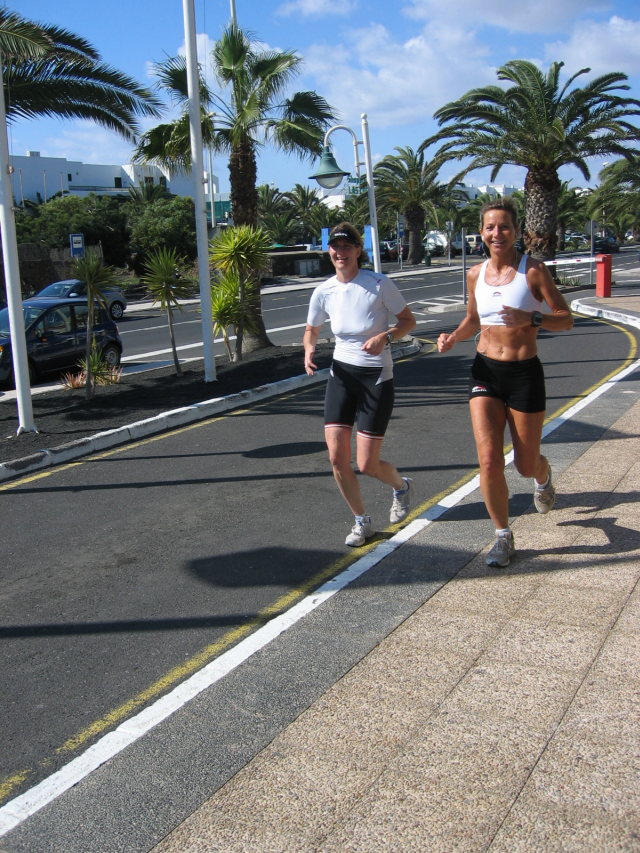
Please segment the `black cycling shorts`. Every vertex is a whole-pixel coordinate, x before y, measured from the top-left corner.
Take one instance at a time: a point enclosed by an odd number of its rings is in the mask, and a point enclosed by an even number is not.
[[[352,427],[357,419],[357,433],[366,437],[383,439],[394,407],[394,379],[390,378],[377,384],[383,368],[379,367],[363,367],[341,362],[333,361],[325,395],[325,427]]]
[[[508,407],[517,411],[528,413],[538,413],[546,410],[546,397],[544,371],[538,356],[520,361],[502,361],[489,358],[477,352],[473,363],[469,383],[469,399],[484,396],[500,399]]]

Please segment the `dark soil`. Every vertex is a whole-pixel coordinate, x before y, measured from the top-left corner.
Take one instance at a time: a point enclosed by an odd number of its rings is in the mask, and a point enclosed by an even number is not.
[[[302,346],[275,347],[246,354],[241,363],[230,363],[226,357],[216,358],[217,382],[204,383],[204,367],[202,362],[189,363],[183,367],[184,375],[178,379],[173,366],[125,376],[118,385],[97,388],[94,399],[86,402],[84,389],[54,391],[33,397],[34,421],[39,432],[16,435],[18,423],[16,402],[10,401],[0,404],[0,463],[21,458],[43,449],[56,447],[94,434],[158,415],[163,412],[249,389],[304,373]],[[318,344],[315,362],[320,370],[330,365],[333,345]]]

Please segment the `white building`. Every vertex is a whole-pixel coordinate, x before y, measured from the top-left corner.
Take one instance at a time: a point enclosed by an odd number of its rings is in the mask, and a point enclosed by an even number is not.
[[[63,158],[41,157],[38,151],[29,151],[26,156],[11,156],[9,161],[14,170],[11,175],[13,194],[18,205],[26,200],[45,202],[57,193],[82,197],[92,192],[100,195],[127,196],[131,187],[139,187],[144,184],[161,185],[174,195],[194,197],[192,175],[175,175],[160,167],[149,165],[108,165],[88,164]],[[219,186],[217,176],[211,175],[214,193],[218,192]],[[205,192],[208,196],[208,173],[204,172]]]
[[[463,190],[467,195],[471,201],[481,195],[486,194],[495,197],[499,196],[504,197],[512,195],[514,192],[519,191],[523,192],[523,188],[512,185],[500,184],[488,184],[477,186],[460,184],[457,188]]]

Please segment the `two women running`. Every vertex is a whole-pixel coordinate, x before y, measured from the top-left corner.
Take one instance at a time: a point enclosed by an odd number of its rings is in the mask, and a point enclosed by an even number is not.
[[[331,230],[329,241],[329,254],[336,271],[335,275],[314,290],[311,298],[304,338],[305,370],[311,376],[317,368],[312,360],[323,324],[329,319],[336,344],[325,399],[325,436],[335,479],[342,494],[355,517],[355,523],[345,542],[351,546],[362,546],[375,532],[371,517],[366,513],[357,477],[351,465],[351,438],[353,426],[357,423],[357,462],[360,472],[377,479],[394,488],[390,522],[397,523],[407,517],[414,490],[413,480],[400,475],[394,466],[380,458],[383,440],[393,410],[394,398],[393,368],[390,343],[403,337],[416,326],[415,318],[394,283],[385,275],[361,269],[362,241],[358,230],[349,223],[342,223]],[[389,328],[389,313],[396,315],[397,323]]]
[[[488,566],[506,567],[515,552],[514,538],[509,526],[508,489],[505,477],[503,448],[505,428],[508,422],[513,443],[515,467],[521,475],[535,479],[534,503],[538,512],[547,514],[555,503],[555,493],[549,461],[539,452],[546,405],[544,373],[537,355],[537,335],[540,327],[553,332],[572,329],[573,319],[569,308],[544,264],[518,252],[515,244],[518,236],[517,207],[511,199],[503,198],[486,203],[481,210],[481,236],[490,253],[488,260],[470,270],[467,277],[469,298],[466,317],[452,334],[442,333],[438,340],[439,352],[447,352],[459,341],[478,335],[476,356],[473,363],[469,385],[470,410],[480,469],[481,492],[496,531],[496,540],[487,557]],[[544,301],[552,312],[541,313]]]

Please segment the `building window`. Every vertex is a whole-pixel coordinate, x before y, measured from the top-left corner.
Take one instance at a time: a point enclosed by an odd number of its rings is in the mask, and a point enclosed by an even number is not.
[[[165,176],[160,176],[159,181],[160,186],[164,187],[166,189],[167,184],[167,180]]]
[[[72,174],[68,173],[67,178],[68,182],[72,182]]]
[[[115,177],[114,180],[114,187],[118,189],[122,189],[122,178],[120,177]]]
[[[145,176],[144,181],[145,185],[153,185],[154,183],[154,178],[151,176]]]

